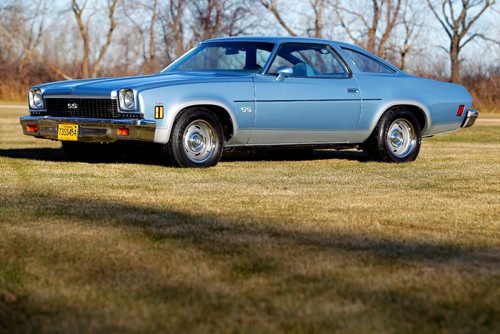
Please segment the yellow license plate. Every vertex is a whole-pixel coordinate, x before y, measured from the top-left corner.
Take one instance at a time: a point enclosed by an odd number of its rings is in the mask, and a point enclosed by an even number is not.
[[[58,140],[67,141],[77,141],[78,139],[78,125],[76,124],[59,124],[58,127]]]

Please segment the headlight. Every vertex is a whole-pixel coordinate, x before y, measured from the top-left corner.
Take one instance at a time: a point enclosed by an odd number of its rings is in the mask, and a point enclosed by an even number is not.
[[[29,104],[31,109],[44,109],[44,104],[43,95],[41,89],[36,88],[32,88],[29,92]]]
[[[119,92],[119,99],[120,109],[125,110],[134,110],[135,108],[135,99],[133,90],[129,89],[121,89]]]

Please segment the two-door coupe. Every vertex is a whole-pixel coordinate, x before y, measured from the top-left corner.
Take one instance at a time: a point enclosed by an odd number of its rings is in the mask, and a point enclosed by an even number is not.
[[[261,149],[278,148],[288,149],[339,148],[354,147],[367,151],[372,159],[389,162],[406,162],[414,160],[419,152],[422,138],[472,125],[479,113],[471,108],[473,99],[463,86],[408,75],[389,63],[354,45],[322,39],[282,37],[231,37],[205,41],[157,74],[132,77],[85,79],[42,84],[29,90],[29,115],[20,118],[24,134],[36,137],[62,141],[63,150],[71,157],[76,159],[93,154],[105,143],[128,140],[154,142],[162,145],[161,153],[176,165],[183,167],[205,167],[217,165],[224,149],[238,147]]]

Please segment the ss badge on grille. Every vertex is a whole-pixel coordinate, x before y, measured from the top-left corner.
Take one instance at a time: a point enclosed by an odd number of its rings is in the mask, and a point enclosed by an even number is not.
[[[67,106],[68,109],[78,109],[78,104],[76,103],[68,103]]]

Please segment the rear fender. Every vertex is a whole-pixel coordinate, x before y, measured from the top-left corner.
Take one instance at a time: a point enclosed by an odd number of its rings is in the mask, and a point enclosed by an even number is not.
[[[429,108],[425,105],[415,100],[393,100],[383,104],[379,107],[371,124],[369,129],[369,133],[371,134],[386,111],[390,109],[395,106],[404,105],[412,106],[417,107],[422,110],[425,116],[425,126],[422,130],[422,134],[425,135],[425,131],[432,126],[432,120]]]

